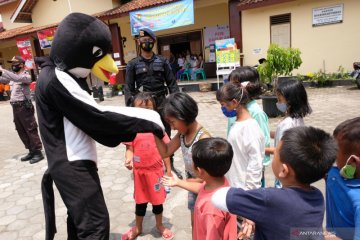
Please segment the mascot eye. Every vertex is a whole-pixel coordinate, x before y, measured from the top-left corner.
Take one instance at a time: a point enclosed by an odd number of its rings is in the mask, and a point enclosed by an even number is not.
[[[92,52],[94,57],[99,57],[103,55],[103,52],[99,47],[95,46],[94,45],[93,50]]]

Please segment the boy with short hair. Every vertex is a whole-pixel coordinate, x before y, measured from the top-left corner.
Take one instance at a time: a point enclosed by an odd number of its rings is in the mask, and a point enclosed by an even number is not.
[[[163,178],[163,184],[169,186],[177,186],[187,190],[198,194],[194,209],[193,240],[233,240],[237,238],[237,229],[236,216],[227,212],[222,211],[214,207],[211,202],[212,194],[217,190],[223,187],[230,186],[224,175],[230,168],[232,162],[233,154],[232,147],[225,139],[219,138],[204,138],[206,139],[201,139],[193,145],[192,156],[195,174],[205,182],[202,183],[177,179],[175,176]]]
[[[215,206],[220,209],[243,217],[255,222],[255,239],[302,239],[302,235],[309,239],[323,239],[322,229],[322,225],[324,214],[324,199],[322,193],[317,189],[311,186],[312,183],[324,177],[336,159],[336,144],[333,138],[328,134],[322,130],[311,127],[303,127],[292,128],[286,131],[283,136],[275,151],[272,167],[274,174],[282,182],[282,188],[269,188],[255,189],[246,191],[239,188],[222,188],[213,194],[212,201]]]
[[[327,213],[326,218],[327,226],[327,230],[332,232],[342,239],[353,239],[360,240],[360,116],[343,122],[336,127],[333,134],[338,144],[338,152],[336,162],[336,166],[331,167],[326,180],[326,209]]]

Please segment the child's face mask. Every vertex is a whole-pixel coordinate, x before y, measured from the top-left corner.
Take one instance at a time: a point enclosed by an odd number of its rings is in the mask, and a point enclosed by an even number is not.
[[[353,155],[351,155],[347,160],[346,164],[340,171],[340,175],[345,178],[348,179],[353,179],[355,177],[356,167],[352,166],[354,165],[349,164],[349,162],[352,158],[359,159],[357,156]]]

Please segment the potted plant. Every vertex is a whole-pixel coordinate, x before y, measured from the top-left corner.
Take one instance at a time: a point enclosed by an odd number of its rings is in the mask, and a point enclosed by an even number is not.
[[[277,102],[275,94],[276,88],[278,81],[286,81],[286,79],[293,78],[291,74],[293,70],[299,68],[302,63],[301,56],[300,58],[301,53],[299,49],[291,48],[285,48],[281,47],[276,44],[271,44],[267,52],[267,57],[265,62],[258,66],[258,71],[260,75],[260,80],[266,87],[265,95],[261,96],[263,104],[263,109],[266,114],[270,117],[277,117],[280,113],[276,106],[276,102]],[[281,78],[281,80],[279,76],[287,76]]]

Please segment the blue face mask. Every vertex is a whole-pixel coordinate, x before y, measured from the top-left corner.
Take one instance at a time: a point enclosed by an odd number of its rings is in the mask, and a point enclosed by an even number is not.
[[[287,104],[285,103],[276,103],[276,105],[279,111],[284,112],[282,113],[286,112],[287,108]]]
[[[233,111],[229,111],[223,106],[222,105],[221,109],[224,115],[229,118],[236,117],[237,115],[236,109],[232,110]]]

